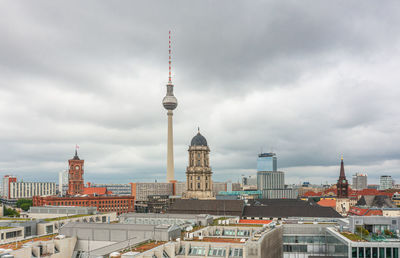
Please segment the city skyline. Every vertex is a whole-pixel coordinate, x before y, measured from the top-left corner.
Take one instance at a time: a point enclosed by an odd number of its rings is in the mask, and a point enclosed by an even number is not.
[[[165,113],[160,103],[165,93],[168,53],[165,40],[171,28],[174,38],[174,83],[179,89],[179,110],[174,117],[175,179],[184,181],[187,162],[187,148],[199,125],[206,136],[211,149],[210,162],[213,166],[213,180],[239,179],[242,174],[256,174],[257,155],[261,149],[275,152],[279,160],[277,169],[285,171],[285,182],[335,183],[339,174],[340,154],[344,155],[347,177],[357,172],[368,173],[368,183],[378,183],[380,175],[389,174],[396,180],[400,165],[399,130],[400,105],[397,100],[400,95],[398,68],[399,4],[393,1],[384,5],[362,2],[362,8],[357,8],[351,3],[313,3],[312,8],[306,4],[268,2],[242,6],[239,2],[229,5],[226,1],[197,3],[160,2],[157,8],[148,3],[114,5],[108,2],[82,3],[79,12],[73,2],[60,5],[45,2],[23,3],[5,1],[0,4],[0,15],[4,18],[0,30],[4,38],[0,44],[0,120],[0,173],[16,175],[27,180],[57,181],[58,173],[66,168],[75,144],[81,144],[80,154],[86,163],[85,182],[165,181],[167,143]]]

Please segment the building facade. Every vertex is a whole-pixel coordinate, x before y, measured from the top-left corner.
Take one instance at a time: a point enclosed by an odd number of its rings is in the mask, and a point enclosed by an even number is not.
[[[284,189],[284,172],[278,171],[258,171],[257,174],[257,187],[259,190],[276,189]]]
[[[91,184],[91,187],[107,188],[107,190],[112,192],[112,194],[117,195],[126,195],[124,196],[132,195],[132,184]]]
[[[3,198],[9,200],[15,200],[23,198],[31,198],[36,195],[43,196],[48,196],[56,194],[56,184],[52,182],[17,182],[17,177],[7,175],[3,177]]]
[[[10,184],[13,182],[17,182],[17,178],[15,176],[9,175],[5,175],[3,178],[3,185],[2,189],[3,193],[3,198],[7,199],[11,199],[9,198],[10,194]]]
[[[93,207],[97,207],[98,212],[116,212],[119,214],[129,212],[134,212],[134,196],[89,196],[75,197],[77,196],[64,197],[50,196],[46,197],[34,196],[33,199],[33,206],[43,206],[47,205],[58,206],[70,206]]]
[[[75,150],[75,154],[73,158],[68,161],[69,162],[68,183],[68,190],[67,194],[70,195],[79,195],[83,194],[84,190],[84,182],[83,178],[84,168],[84,160],[80,160],[77,153],[77,150]]]
[[[277,158],[275,153],[261,153],[258,155],[257,164],[257,171],[277,171]]]
[[[131,187],[131,195],[136,197],[136,201],[147,201],[148,196],[153,195],[173,195],[173,191],[174,187],[173,183],[154,182],[150,183],[140,182],[138,183],[130,183]]]
[[[296,189],[285,188],[284,176],[284,172],[280,171],[257,171],[257,189],[262,192],[262,198],[271,199],[295,199],[298,197],[298,193]]]
[[[31,197],[35,196],[48,196],[55,195],[56,193],[56,183],[52,182],[11,182],[9,188],[10,186],[8,199],[33,198]]]
[[[379,190],[381,190],[392,189],[393,187],[394,182],[393,181],[392,177],[388,175],[383,175],[380,177],[380,181]]]
[[[66,197],[56,196],[33,196],[33,206],[42,206],[46,205],[63,206],[84,206],[97,207],[98,211],[103,212],[117,212],[117,214],[128,212],[134,212],[135,198],[134,196],[123,196],[111,195],[107,188],[97,187],[85,187],[83,177],[84,165],[84,161],[79,158],[75,149],[75,156],[68,161],[69,165],[68,191]]]
[[[67,193],[68,189],[68,171],[66,170],[64,170],[59,172],[58,192],[58,195],[63,196]]]
[[[185,193],[184,198],[205,199],[209,199],[214,197],[213,191],[212,174],[211,168],[209,162],[209,154],[210,150],[207,143],[206,138],[199,133],[191,139],[191,144],[188,151],[189,153],[189,164],[187,168],[186,174],[187,180],[187,190]]]
[[[352,189],[355,190],[360,190],[367,189],[368,186],[367,181],[367,176],[366,174],[356,173],[352,178]]]
[[[336,185],[337,185],[337,197],[340,198],[348,198],[349,193],[348,192],[348,182],[346,178],[344,168],[343,158],[342,156],[341,161],[340,175]]]

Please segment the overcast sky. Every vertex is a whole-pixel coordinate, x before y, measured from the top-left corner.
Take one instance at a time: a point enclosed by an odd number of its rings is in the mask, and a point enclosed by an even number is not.
[[[349,179],[356,172],[368,173],[370,183],[377,183],[380,175],[389,174],[400,181],[400,41],[400,1],[203,1],[16,1],[0,1],[0,174],[13,174],[26,181],[57,181],[58,172],[67,168],[67,160],[72,158],[76,144],[80,145],[79,154],[85,161],[85,181],[115,183],[164,181],[166,176],[167,115],[161,104],[168,76],[168,30],[172,29],[173,47],[173,80],[178,106],[174,113],[175,176],[179,180],[184,180],[188,158],[187,147],[199,127],[209,144],[214,181],[238,180],[242,174],[255,175],[257,154],[261,151],[277,153],[279,169],[286,172],[286,182],[334,183],[339,175],[340,155],[344,155],[346,173]]]

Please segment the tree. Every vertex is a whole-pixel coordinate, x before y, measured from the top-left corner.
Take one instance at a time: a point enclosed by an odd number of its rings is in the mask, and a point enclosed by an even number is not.
[[[15,217],[19,217],[20,215],[16,210],[11,208],[6,208],[4,205],[4,216]]]
[[[21,209],[25,211],[28,211],[30,209],[31,205],[32,204],[26,203],[22,203],[20,206]]]
[[[29,204],[29,207],[32,206],[33,203],[31,199],[19,199],[16,204],[17,207],[20,208],[21,208],[21,205],[26,203]]]

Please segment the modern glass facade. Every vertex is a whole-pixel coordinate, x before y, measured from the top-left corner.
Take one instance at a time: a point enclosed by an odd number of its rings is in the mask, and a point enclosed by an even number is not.
[[[277,171],[277,158],[275,153],[262,153],[258,155],[257,164],[257,171]]]

